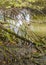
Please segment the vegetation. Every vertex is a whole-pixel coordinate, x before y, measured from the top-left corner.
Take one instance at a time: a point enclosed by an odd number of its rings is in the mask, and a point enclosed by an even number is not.
[[[0,0],[0,65],[46,65],[46,0]]]

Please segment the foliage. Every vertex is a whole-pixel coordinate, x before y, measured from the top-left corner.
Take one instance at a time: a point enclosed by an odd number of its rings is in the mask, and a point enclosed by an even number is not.
[[[0,6],[9,8],[10,7],[13,5],[16,7],[28,7],[36,9],[44,9],[42,8],[46,7],[46,0],[41,0],[43,1],[39,0],[0,0]]]
[[[1,64],[2,65],[2,63],[6,65],[9,64],[7,65],[12,65],[10,64],[15,65],[13,64],[20,65],[29,65],[27,64],[32,65],[32,64],[35,65],[33,64],[38,65],[46,65],[46,59],[44,60],[44,57],[46,57],[46,29],[45,31],[46,27],[46,15],[42,10],[46,8],[46,0],[41,0],[43,1],[39,0],[0,0],[0,9],[1,7],[0,11],[4,13],[3,14],[4,20],[0,21],[0,56],[1,62],[0,60]],[[14,31],[14,27],[15,28],[18,22],[15,21],[17,21],[19,20],[16,20],[16,17],[20,12],[25,18],[26,13],[25,15],[22,13],[21,12],[22,9],[23,11],[23,8],[28,10],[28,7],[30,11],[29,14],[31,13],[33,21],[32,19],[32,22],[31,20],[29,24],[24,21],[26,20],[23,20],[23,26],[22,24],[19,28],[19,30],[16,34]],[[12,30],[10,29],[10,25],[13,25]],[[14,21],[16,22],[14,24],[13,21]],[[32,13],[31,11],[32,9]],[[42,16],[41,14],[42,12]],[[42,58],[43,60],[41,60]],[[17,15],[16,14],[17,12]]]

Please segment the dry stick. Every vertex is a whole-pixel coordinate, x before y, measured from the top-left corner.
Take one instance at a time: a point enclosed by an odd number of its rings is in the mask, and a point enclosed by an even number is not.
[[[20,36],[12,31],[11,31],[7,29],[1,24],[0,23],[0,28],[5,31],[11,34],[12,34],[18,38],[29,43],[33,43],[31,41],[25,38]]]
[[[32,47],[32,43],[36,48],[37,50],[41,52],[41,50],[34,45],[37,45],[33,42],[25,38],[20,36],[12,31],[11,31],[7,29],[0,23],[0,28],[5,31],[11,34],[20,39],[29,43],[30,45],[30,42]]]
[[[39,40],[40,42],[45,44],[43,40],[42,40],[40,36],[39,36],[33,32]],[[42,53],[43,53],[42,49],[37,46],[36,48],[40,50],[41,52]]]
[[[45,43],[40,39],[39,40],[39,36],[38,36],[33,32],[31,31],[33,35],[34,39],[35,41],[36,39],[35,43],[36,45],[37,41],[41,41],[41,43]],[[43,53],[42,49],[35,45],[35,48],[42,53]]]

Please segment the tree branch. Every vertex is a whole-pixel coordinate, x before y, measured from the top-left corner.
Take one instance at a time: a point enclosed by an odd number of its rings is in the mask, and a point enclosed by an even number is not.
[[[20,39],[29,43],[33,43],[31,41],[25,38],[20,36],[12,31],[11,31],[7,29],[0,23],[0,28],[5,31],[11,34]]]

